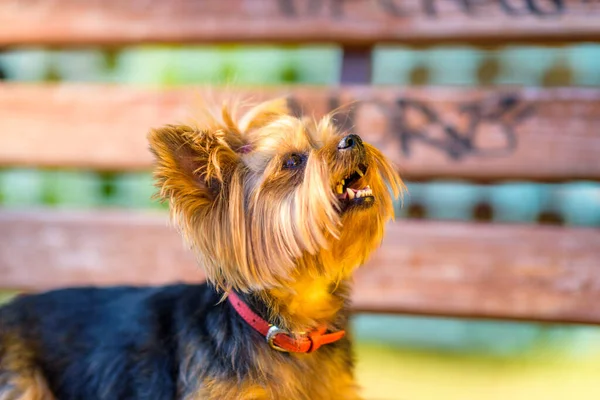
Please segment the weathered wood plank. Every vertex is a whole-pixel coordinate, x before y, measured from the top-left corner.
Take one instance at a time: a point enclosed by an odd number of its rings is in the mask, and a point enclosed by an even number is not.
[[[511,41],[555,41],[596,40],[600,38],[600,4],[593,0],[485,0],[481,1],[407,0],[231,0],[224,1],[159,0],[95,0],[83,2],[75,0],[1,0],[0,5],[0,45],[75,45],[90,44],[117,45],[146,42],[338,42],[347,45],[368,45],[378,42],[430,43],[453,42],[489,43]]]
[[[338,113],[338,122],[346,129],[351,129],[382,149],[399,167],[404,176],[411,179],[444,178],[466,178],[476,180],[514,179],[553,180],[580,179],[600,180],[600,131],[600,89],[485,89],[414,88],[350,86],[337,88],[285,87],[266,89],[236,89],[235,94],[258,100],[288,94],[293,109],[308,115],[321,115],[343,105],[352,105]],[[187,122],[193,115],[200,93],[211,92],[213,97],[223,96],[223,91],[195,88],[156,90],[118,86],[86,85],[47,85],[1,84],[0,92],[0,165],[17,165],[127,170],[149,168],[152,162],[145,138],[149,129],[168,123]]]
[[[103,285],[120,284],[158,284],[180,280],[191,281],[202,281],[205,277],[200,269],[196,268],[193,256],[187,251],[180,236],[170,225],[164,214],[146,214],[119,212],[76,213],[72,212],[19,212],[1,211],[0,216],[0,275],[0,287],[31,290],[86,284]]]
[[[600,230],[581,228],[402,221],[390,224],[383,246],[357,274],[354,306],[359,311],[424,314],[469,317],[503,318],[561,322],[600,323]],[[84,214],[53,212],[12,212],[2,211],[0,218],[0,287],[39,290],[70,285],[155,284],[178,281],[199,282],[203,276],[173,228],[167,228],[165,215],[146,215],[118,212],[103,212]]]
[[[545,226],[424,222],[402,222],[391,225],[383,245],[357,277],[357,288],[354,299],[359,309],[368,311],[473,317],[484,317],[547,321],[600,323],[600,231],[593,229],[550,227]]]

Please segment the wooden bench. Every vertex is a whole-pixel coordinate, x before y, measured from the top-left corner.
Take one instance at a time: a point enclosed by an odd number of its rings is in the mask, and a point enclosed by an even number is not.
[[[453,42],[497,45],[508,42],[557,43],[600,39],[600,3],[566,0],[509,2],[356,0],[278,0],[211,2],[181,1],[82,2],[65,0],[22,2],[15,0],[0,3],[0,45],[78,46],[85,45],[117,46],[142,43],[263,43],[335,42],[344,48],[340,87],[317,87],[238,88],[236,92],[251,93],[256,99],[285,94],[296,112],[322,114],[343,104],[357,101],[340,123],[355,126],[358,133],[379,145],[400,167],[404,179],[460,178],[480,183],[514,179],[539,181],[600,180],[599,90],[575,88],[537,89],[509,88],[489,89],[370,87],[371,49],[378,43],[403,43],[418,45]],[[358,275],[353,305],[358,311],[600,324],[600,230],[588,228],[403,220],[391,225],[382,247]],[[149,170],[151,160],[145,137],[150,127],[185,119],[193,109],[195,88],[154,89],[88,84],[37,84],[1,83],[0,88],[0,165],[10,166],[85,168],[108,171]],[[111,210],[84,212],[38,210],[33,212],[0,210],[0,287],[34,291],[69,285],[156,284],[177,281],[200,281],[203,277],[175,231],[167,227],[165,214]]]

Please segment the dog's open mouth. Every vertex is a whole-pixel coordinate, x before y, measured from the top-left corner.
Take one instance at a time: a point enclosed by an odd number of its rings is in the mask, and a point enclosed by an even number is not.
[[[374,201],[374,197],[371,188],[366,183],[364,178],[367,168],[365,165],[359,165],[352,173],[338,182],[335,189],[337,197],[342,204],[343,210],[347,209],[349,206],[360,205],[371,205]]]

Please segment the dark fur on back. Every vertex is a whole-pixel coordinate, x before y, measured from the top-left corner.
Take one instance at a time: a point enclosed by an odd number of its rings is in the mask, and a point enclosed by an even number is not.
[[[243,321],[227,301],[221,302],[221,296],[208,284],[198,285],[178,285],[155,288],[118,287],[102,289],[88,288],[58,290],[38,295],[21,297],[0,309],[0,360],[17,347],[29,350],[21,356],[27,361],[21,368],[38,368],[46,379],[50,390],[57,399],[167,399],[193,397],[195,392],[201,392],[202,381],[212,380],[239,383],[250,380],[260,384],[265,378],[256,374],[261,352],[268,352],[277,359],[284,358],[288,362],[303,361],[291,355],[276,352],[269,348],[264,338]],[[339,349],[346,354],[343,361],[350,369],[349,344],[344,340],[320,349],[317,357],[329,357]],[[0,366],[0,399],[2,399],[2,377],[14,372],[9,365]]]

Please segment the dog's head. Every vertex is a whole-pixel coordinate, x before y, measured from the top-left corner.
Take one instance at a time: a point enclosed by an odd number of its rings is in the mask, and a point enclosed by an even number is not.
[[[338,131],[329,116],[317,121],[290,116],[284,100],[276,100],[255,106],[237,120],[226,106],[218,118],[206,113],[197,126],[170,125],[152,131],[149,136],[150,145],[156,159],[155,176],[160,197],[170,202],[172,217],[205,268],[209,281],[225,290],[232,289],[243,291],[268,289],[282,285],[299,274],[316,274],[338,280],[348,276],[380,243],[385,222],[393,216],[393,199],[402,191],[402,183],[395,170],[379,151],[354,134]]]

